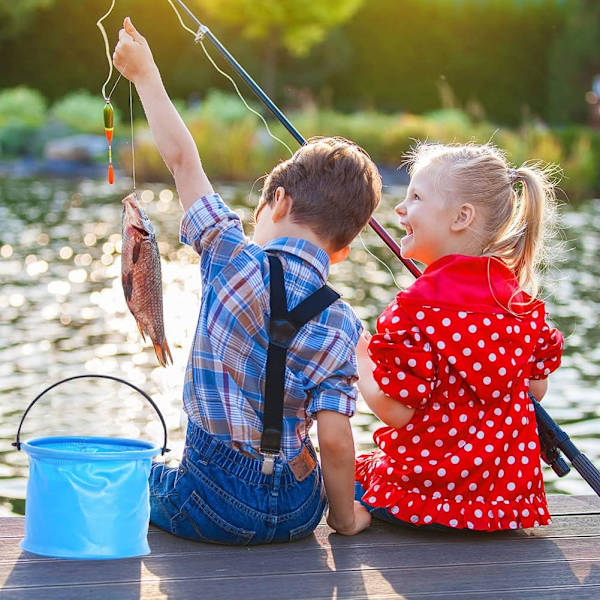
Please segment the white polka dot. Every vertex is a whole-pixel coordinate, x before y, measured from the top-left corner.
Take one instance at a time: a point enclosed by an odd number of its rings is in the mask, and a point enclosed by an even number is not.
[[[419,465],[415,465],[414,470],[414,472],[418,474],[422,472],[422,467]]]
[[[409,393],[408,390],[404,389],[403,388],[400,392],[400,396],[404,398],[408,397]]]
[[[458,464],[460,461],[459,457],[455,455],[451,458],[450,462],[454,464]]]
[[[425,313],[422,311],[418,311],[416,314],[416,318],[419,320],[421,320],[425,318]]]
[[[449,521],[449,525],[452,527],[456,527],[458,525],[458,521],[456,519],[452,519]]]
[[[467,347],[463,349],[463,355],[468,356],[470,356],[472,352],[470,348]]]
[[[420,441],[420,436],[416,435],[412,438],[412,442],[415,444],[419,443]]]
[[[491,325],[491,320],[487,318],[484,318],[483,321],[483,323],[487,326]]]
[[[426,523],[430,523],[432,521],[432,517],[430,515],[426,515],[423,520]]]
[[[493,353],[490,353],[488,357],[489,361],[492,362],[496,361],[497,356]]]
[[[467,478],[469,475],[469,471],[467,470],[463,470],[461,473],[461,477],[463,478]]]
[[[376,498],[375,496],[371,496],[370,498],[369,496],[369,503],[375,503],[377,499]]]
[[[489,444],[488,443],[485,447],[486,452],[490,453],[494,451],[494,449],[493,445]]]
[[[393,506],[391,510],[392,514],[397,514],[399,511],[399,507],[397,506]]]
[[[405,372],[401,371],[398,371],[397,375],[396,375],[398,380],[404,380],[406,376]]]
[[[417,363],[415,359],[413,358],[412,358],[408,360],[408,365],[411,367],[415,367]]]
[[[452,335],[452,339],[457,342],[460,341],[461,337],[461,334],[457,332]]]
[[[384,385],[388,385],[389,383],[389,379],[387,377],[383,377],[381,380],[381,383]]]
[[[527,445],[529,449],[534,450],[536,449],[536,443],[534,441],[530,441]]]
[[[470,326],[469,324],[468,330],[469,332],[474,333],[477,331],[477,327],[475,325],[471,324]]]
[[[451,436],[455,436],[457,433],[457,429],[455,428],[451,428],[448,432],[449,435]]]
[[[482,366],[481,363],[477,362],[476,361],[473,365],[473,369],[476,371],[477,371],[481,370]]]
[[[446,470],[443,468],[439,468],[437,472],[438,476],[442,477],[446,475]]]
[[[483,460],[480,457],[476,457],[474,460],[474,464],[478,466],[482,464]]]
[[[445,342],[444,342],[440,340],[440,341],[437,342],[437,345],[438,349],[442,350],[445,349]]]
[[[430,334],[431,335],[435,333],[435,328],[433,326],[430,326],[426,327],[426,333]]]

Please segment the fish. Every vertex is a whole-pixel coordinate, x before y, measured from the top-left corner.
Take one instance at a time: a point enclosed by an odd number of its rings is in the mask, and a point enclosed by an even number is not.
[[[162,367],[173,362],[170,350],[165,335],[163,313],[162,284],[160,255],[152,223],[141,207],[135,192],[123,198],[122,227],[121,277],[126,303],[135,320],[142,337],[146,342],[146,334],[150,337],[159,363]]]

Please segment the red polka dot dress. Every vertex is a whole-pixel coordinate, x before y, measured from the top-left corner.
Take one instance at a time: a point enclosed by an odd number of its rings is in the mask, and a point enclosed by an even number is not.
[[[403,428],[382,427],[373,434],[378,450],[357,457],[356,479],[366,491],[362,500],[373,507],[384,508],[399,519],[417,525],[436,523],[451,527],[488,531],[533,527],[550,523],[540,466],[540,449],[533,406],[528,396],[528,379],[543,379],[559,366],[563,341],[561,333],[546,324],[544,304],[521,293],[515,295],[516,283],[512,273],[502,262],[494,258],[451,255],[432,263],[411,287],[399,293],[377,321],[377,330],[368,347],[375,365],[374,376],[383,393],[416,410],[410,422]]]

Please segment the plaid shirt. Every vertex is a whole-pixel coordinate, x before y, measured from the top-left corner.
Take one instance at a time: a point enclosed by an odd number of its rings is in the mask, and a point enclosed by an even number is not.
[[[187,367],[183,393],[184,408],[192,421],[221,440],[257,457],[261,439],[269,322],[269,267],[266,251],[273,251],[282,260],[288,308],[292,309],[326,282],[329,269],[329,258],[326,252],[306,240],[285,237],[274,239],[262,247],[246,239],[239,217],[227,207],[218,194],[200,198],[184,215],[181,225],[181,241],[192,246],[201,257],[202,294],[199,318]],[[282,451],[289,460],[298,453],[312,423],[312,415],[324,409],[352,416],[355,410],[357,373],[354,353],[361,327],[360,322],[346,302],[338,300],[299,330],[289,349],[286,368]]]

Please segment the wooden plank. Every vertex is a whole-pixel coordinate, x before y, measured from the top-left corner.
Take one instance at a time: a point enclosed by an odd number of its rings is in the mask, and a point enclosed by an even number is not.
[[[550,513],[553,517],[569,514],[600,514],[600,497],[596,495],[589,495],[581,496],[558,494],[548,495],[548,502]]]
[[[310,552],[295,550],[289,545],[284,553],[281,546],[272,546],[269,554],[238,549],[237,557],[230,556],[226,561],[219,552],[176,555],[156,555],[128,561],[100,561],[91,563],[82,561],[38,560],[0,565],[0,583],[7,587],[35,587],[79,585],[94,583],[135,581],[141,569],[140,563],[151,572],[167,572],[171,578],[184,579],[190,576],[197,578],[252,576],[259,570],[266,577],[282,574],[327,572],[334,568],[336,572],[356,570],[357,565],[367,565],[375,569],[416,568],[443,566],[492,565],[511,563],[529,564],[534,571],[541,563],[557,564],[597,558],[598,540],[587,538],[561,540],[557,543],[540,541],[534,545],[513,541],[498,545],[491,541],[466,545],[440,547],[436,543],[424,544],[413,548],[406,546],[393,550],[376,547],[342,548],[313,546]],[[198,573],[197,565],[202,563],[202,577]]]
[[[460,538],[476,536],[545,537],[600,536],[600,520],[596,514],[566,514],[556,517],[551,525],[545,527],[522,530],[490,533],[460,532],[445,532],[441,534],[420,529],[414,529],[390,525],[375,520],[370,528],[356,537],[343,538],[347,544],[374,544],[399,543],[399,536],[406,539],[407,544],[419,540],[435,538],[443,542],[454,543]],[[24,517],[19,517],[0,518],[0,539],[7,539],[14,538],[21,540],[24,534]],[[327,537],[333,532],[323,521],[314,532],[319,541]],[[151,526],[148,537],[151,547],[155,536],[168,536],[169,534]]]
[[[221,572],[225,574],[233,569],[238,573],[246,569],[250,574],[257,565],[269,564],[261,569],[265,573],[305,572],[307,560],[317,570],[321,567],[328,568],[333,551],[339,559],[338,569],[343,568],[349,560],[368,561],[371,557],[378,566],[397,566],[397,560],[403,565],[423,566],[500,563],[517,561],[535,563],[540,562],[591,559],[597,557],[600,539],[588,537],[548,540],[528,538],[529,543],[514,539],[501,540],[472,538],[459,544],[441,544],[436,540],[411,544],[398,544],[390,551],[390,546],[368,545],[345,546],[336,544],[337,535],[330,544],[320,544],[313,538],[312,542],[292,544],[288,546],[274,545],[249,548],[232,548],[202,544],[192,544],[185,549],[178,550],[177,539],[173,538],[175,544],[170,547],[153,548],[152,554],[143,558],[145,564],[167,564],[172,561],[192,566],[200,556],[207,574]],[[12,549],[1,545],[0,582],[11,576],[15,581],[19,571],[23,574],[22,583],[35,585],[36,580],[43,584],[52,584],[65,561],[25,553],[13,542],[5,542],[12,545]],[[108,573],[118,573],[122,561],[101,561],[97,562],[69,561],[81,574],[81,582],[90,581],[85,574],[88,568],[100,569],[108,577],[115,578]],[[243,565],[239,564],[241,555],[245,561]],[[313,556],[307,559],[308,552]],[[64,583],[58,579],[57,584]]]
[[[84,597],[88,600],[112,598],[152,600],[160,598],[196,599],[200,596],[214,600],[229,600],[235,597],[281,600],[310,598],[316,600],[334,597],[348,599],[369,598],[458,597],[462,598],[469,594],[473,597],[480,593],[503,599],[504,594],[521,592],[521,597],[530,597],[533,591],[561,590],[568,599],[590,597],[588,587],[597,591],[600,585],[600,560],[593,561],[585,560],[562,565],[547,563],[536,566],[534,579],[530,564],[513,563],[502,565],[491,565],[485,568],[471,566],[449,567],[375,569],[359,564],[353,571],[331,571],[324,573],[308,573],[300,577],[296,574],[282,574],[266,577],[261,572],[250,576],[197,578],[191,576],[181,579],[174,578],[168,571],[146,569],[142,564],[139,579],[123,583],[108,582],[98,585],[65,586],[20,590],[5,588],[4,593],[21,592],[21,598],[50,600],[57,598],[64,600]],[[203,561],[197,560],[196,574],[203,570]]]

